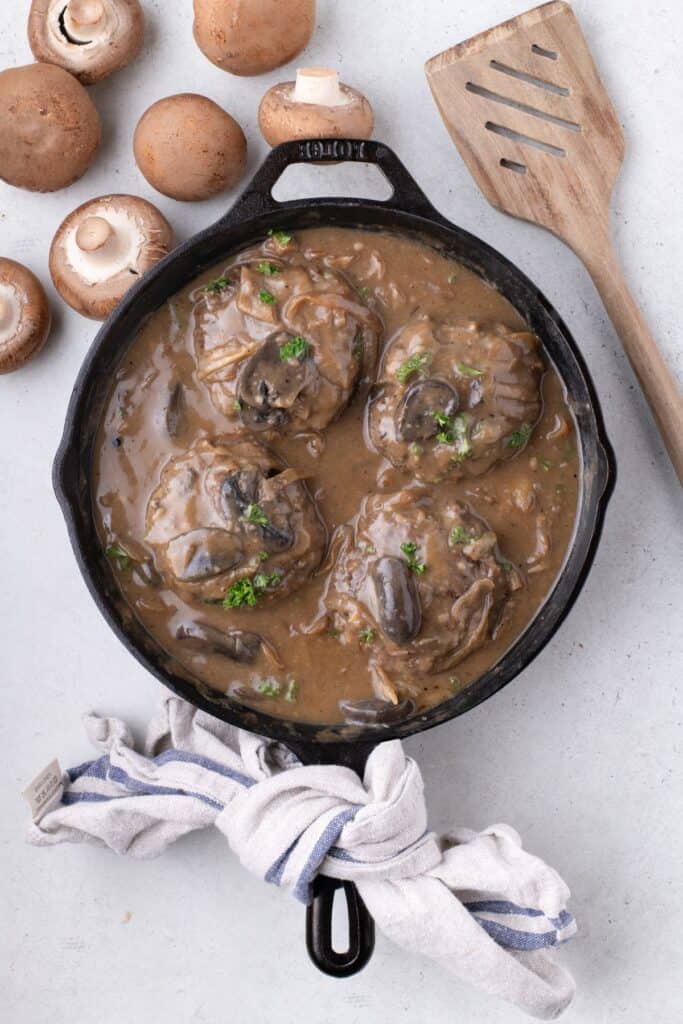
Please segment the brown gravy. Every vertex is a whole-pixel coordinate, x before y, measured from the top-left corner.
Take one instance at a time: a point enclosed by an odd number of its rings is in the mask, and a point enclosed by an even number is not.
[[[451,696],[494,664],[534,617],[562,566],[572,535],[578,496],[578,461],[574,425],[559,378],[543,354],[533,355],[529,378],[538,380],[533,433],[527,427],[496,439],[481,473],[470,472],[478,450],[458,453],[456,405],[443,423],[453,452],[454,478],[436,477],[432,467],[424,484],[416,480],[416,462],[435,441],[409,445],[406,465],[388,449],[394,465],[370,446],[376,441],[367,419],[369,385],[360,380],[347,408],[324,429],[287,437],[276,428],[265,444],[304,477],[331,541],[321,567],[302,587],[266,594],[253,605],[229,608],[202,598],[201,591],[175,586],[159,563],[159,549],[148,543],[148,504],[171,457],[180,458],[202,439],[229,438],[236,428],[197,373],[197,325],[211,281],[231,278],[242,253],[183,288],[144,324],[117,371],[94,448],[94,503],[100,536],[127,602],[150,633],[198,679],[219,691],[228,691],[272,714],[319,723],[343,720],[340,702],[378,697],[395,705],[411,700],[410,710],[422,710]],[[378,662],[377,630],[362,619],[354,636],[337,627],[339,620],[320,611],[336,558],[354,541],[352,528],[365,498],[375,492],[388,495],[418,486],[434,496],[428,522],[449,523],[451,536],[482,540],[494,532],[487,561],[466,564],[488,578],[496,571],[497,602],[486,640],[452,666],[442,657],[431,661],[404,659],[399,672],[392,673],[391,648]],[[324,227],[297,232],[291,244],[297,257],[333,269],[338,294],[349,286],[381,325],[379,377],[390,363],[381,355],[407,325],[465,323],[480,354],[478,325],[501,324],[519,334],[525,330],[518,314],[502,296],[472,272],[415,240],[387,233]],[[179,626],[200,620],[221,631],[244,630],[266,637],[268,647],[252,662],[237,662],[212,649],[177,638]],[[429,531],[415,527],[405,560],[417,573],[411,585],[423,588],[437,578],[449,556],[433,545],[427,557],[420,544]],[[485,369],[462,362],[462,387],[485,386]],[[247,254],[253,260],[288,259],[269,239]],[[479,527],[453,513],[453,500],[475,515]],[[281,272],[278,287],[283,287],[284,268],[262,279],[265,290]],[[182,414],[182,429],[169,436],[169,420]],[[397,534],[392,552],[394,567],[401,558]],[[421,367],[403,383],[419,381]],[[335,394],[343,402],[347,379]]]

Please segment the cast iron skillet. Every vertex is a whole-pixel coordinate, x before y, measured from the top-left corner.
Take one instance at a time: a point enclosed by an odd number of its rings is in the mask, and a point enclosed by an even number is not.
[[[230,723],[286,743],[304,762],[345,764],[361,773],[369,752],[380,740],[411,735],[464,713],[492,695],[521,672],[550,640],[573,604],[592,564],[615,477],[614,459],[590,377],[576,345],[556,310],[515,266],[489,246],[446,220],[436,211],[392,151],[382,143],[356,140],[316,140],[286,143],[271,152],[243,194],[223,218],[175,250],[134,286],[99,332],[83,364],[70,401],[63,438],[54,463],[54,484],[81,572],[99,609],[126,648],[168,688],[194,705]],[[204,270],[227,259],[232,253],[263,238],[269,229],[299,229],[321,224],[396,231],[421,239],[474,270],[508,299],[539,338],[564,383],[577,424],[579,448],[583,470],[578,515],[570,551],[552,591],[530,625],[495,666],[453,698],[403,722],[381,727],[322,726],[282,720],[239,704],[201,684],[145,631],[124,601],[97,536],[89,487],[93,442],[116,367],[146,317]],[[319,877],[315,900],[307,911],[307,947],[318,968],[337,977],[353,974],[364,966],[373,951],[374,924],[353,884]],[[288,165],[296,163],[360,161],[378,165],[394,189],[387,201],[341,198],[276,202],[270,190]],[[349,918],[349,949],[343,953],[332,949],[331,914],[335,889],[344,887]]]

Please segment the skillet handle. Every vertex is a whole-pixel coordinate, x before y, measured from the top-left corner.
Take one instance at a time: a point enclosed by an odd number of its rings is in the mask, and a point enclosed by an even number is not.
[[[311,959],[321,972],[337,978],[348,977],[359,972],[368,962],[374,950],[375,934],[374,922],[354,883],[320,875],[314,880],[312,902],[306,909],[306,946]],[[347,767],[362,777],[367,759],[377,742],[370,740],[361,740],[353,744],[291,742],[287,744],[303,764],[331,764]],[[349,943],[347,951],[337,952],[332,943],[332,911],[335,894],[342,888],[347,912]]]
[[[362,204],[377,207],[389,207],[432,219],[440,219],[440,216],[394,152],[385,144],[371,140],[335,139],[316,139],[285,142],[274,148],[267,157],[235,204],[218,223],[225,226],[261,216],[267,216],[287,209],[291,204],[277,202],[272,195],[272,189],[286,168],[292,164],[305,163],[321,164],[347,162],[360,162],[375,165],[382,171],[394,192],[388,200],[362,200]],[[344,197],[322,197],[314,202],[324,206],[326,202],[344,203]],[[349,203],[357,206],[358,200],[352,199]]]
[[[367,964],[373,953],[375,940],[374,922],[366,907],[355,885],[351,882],[319,876],[314,883],[314,897],[306,912],[306,946],[311,959],[321,972],[337,978],[349,977],[359,972]],[[347,912],[349,942],[347,951],[339,952],[334,949],[332,943],[332,911],[335,894],[339,889],[343,889]]]

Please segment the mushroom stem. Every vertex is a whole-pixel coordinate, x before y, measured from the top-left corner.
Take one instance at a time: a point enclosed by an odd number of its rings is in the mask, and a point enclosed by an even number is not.
[[[76,233],[76,243],[81,250],[88,253],[96,251],[104,247],[114,234],[114,230],[111,224],[105,219],[99,216],[92,216],[84,219],[79,226]]]
[[[348,104],[348,99],[341,90],[339,84],[339,75],[335,70],[323,67],[297,68],[296,81],[292,96],[293,102],[333,107]]]
[[[84,28],[91,28],[99,24],[105,15],[105,9],[101,0],[70,0],[65,11],[65,18],[72,22],[74,26]]]
[[[9,302],[0,296],[0,330],[9,322],[11,311]]]

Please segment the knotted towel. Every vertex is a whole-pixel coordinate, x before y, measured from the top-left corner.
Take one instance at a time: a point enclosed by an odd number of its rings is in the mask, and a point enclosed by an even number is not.
[[[28,839],[38,845],[87,840],[141,858],[156,856],[182,835],[214,824],[223,834],[243,865],[264,880],[278,884],[306,903],[316,873],[354,881],[379,928],[402,948],[429,956],[459,977],[509,1001],[542,1020],[554,1019],[567,1007],[575,991],[572,977],[550,959],[547,949],[569,939],[577,928],[565,907],[570,891],[554,870],[521,848],[520,838],[510,826],[494,825],[479,834],[459,827],[440,837],[428,831],[421,773],[398,740],[382,743],[371,753],[362,780],[348,767],[302,765],[285,747],[230,726],[170,696],[150,725],[143,753],[136,752],[128,726],[116,719],[86,716],[86,731],[103,756],[70,770],[31,826]]]

